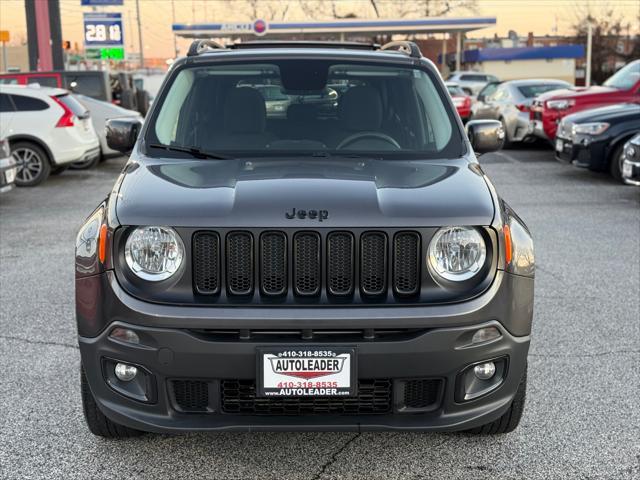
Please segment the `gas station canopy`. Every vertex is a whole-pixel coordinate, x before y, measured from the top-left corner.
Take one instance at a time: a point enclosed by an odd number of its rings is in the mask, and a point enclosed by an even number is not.
[[[477,17],[455,18],[433,17],[417,19],[380,19],[376,20],[354,19],[323,21],[280,22],[269,22],[259,19],[252,22],[236,22],[189,24],[177,23],[172,25],[173,33],[181,37],[191,38],[233,37],[246,40],[252,38],[264,36],[275,37],[281,36],[298,37],[307,35],[338,38],[344,41],[347,37],[370,35],[380,35],[438,33],[458,33],[481,29],[495,25],[496,17]]]

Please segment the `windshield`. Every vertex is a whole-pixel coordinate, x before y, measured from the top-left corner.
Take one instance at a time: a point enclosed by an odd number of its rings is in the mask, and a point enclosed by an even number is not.
[[[466,96],[466,94],[462,88],[460,86],[456,85],[447,85],[447,89],[450,95],[453,96]]]
[[[604,82],[604,86],[625,90],[631,89],[640,79],[640,60],[637,60],[625,66]]]
[[[151,119],[145,140],[147,145],[185,147],[232,157],[245,156],[255,157],[282,154],[341,154],[383,157],[407,156],[420,158],[460,156],[464,149],[463,138],[445,99],[446,92],[437,86],[435,74],[417,68],[322,60],[281,60],[267,63],[235,63],[182,68],[177,74],[160,100],[161,105]],[[148,154],[167,155],[169,151],[150,148]],[[170,156],[180,156],[174,148]]]

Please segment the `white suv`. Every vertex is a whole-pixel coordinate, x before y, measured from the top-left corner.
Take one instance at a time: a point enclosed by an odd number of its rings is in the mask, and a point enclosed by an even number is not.
[[[457,71],[450,74],[446,81],[456,83],[472,96],[476,96],[488,83],[499,82],[498,78],[493,75],[470,71]]]
[[[18,162],[17,186],[33,186],[42,182],[51,174],[59,173],[67,168],[72,162],[88,160],[100,155],[99,141],[90,119],[89,111],[63,89],[33,86],[0,85],[0,136],[9,139],[13,158]]]

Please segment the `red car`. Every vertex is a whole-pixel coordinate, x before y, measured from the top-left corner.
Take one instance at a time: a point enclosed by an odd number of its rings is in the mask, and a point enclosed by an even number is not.
[[[635,60],[625,66],[604,82],[603,86],[595,86],[580,89],[555,91],[540,95],[532,105],[530,115],[532,132],[537,136],[553,141],[556,135],[557,126],[561,119],[567,115],[586,109],[621,103],[627,103],[631,102],[640,103],[640,60]]]
[[[448,91],[452,99],[457,111],[464,123],[470,118],[471,114],[471,98],[457,83],[447,82],[446,85]]]

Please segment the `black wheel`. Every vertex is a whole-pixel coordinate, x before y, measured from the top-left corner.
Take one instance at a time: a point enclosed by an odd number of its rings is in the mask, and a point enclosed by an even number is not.
[[[149,97],[149,93],[145,90],[137,90],[136,92],[138,111],[143,117],[147,114],[149,107],[150,102]]]
[[[83,366],[81,368],[81,390],[83,409],[86,423],[89,429],[94,435],[106,438],[125,438],[136,437],[145,433],[116,423],[107,418],[99,409],[96,403],[87,381]]]
[[[47,154],[41,147],[31,142],[23,141],[19,141],[11,144],[11,150],[12,156],[18,164],[18,169],[16,177],[16,184],[19,186],[35,186],[43,182],[50,174],[51,168]]]
[[[499,418],[492,422],[476,428],[468,430],[464,433],[485,435],[502,434],[512,432],[518,425],[521,419],[524,409],[526,394],[527,371],[526,368],[513,401],[508,410]]]
[[[87,160],[86,160],[74,162],[71,164],[70,168],[74,170],[84,170],[92,168],[96,166],[100,161],[100,157],[99,155],[95,157]]]
[[[501,116],[500,120],[504,133],[504,139],[502,148],[506,149],[511,147],[514,144],[510,141],[507,126],[505,120]]]
[[[623,163],[623,145],[619,145],[615,150],[611,156],[609,164],[609,169],[610,173],[615,180],[619,182],[624,183],[622,175]]]
[[[68,169],[69,168],[69,164],[63,166],[52,168],[50,174],[51,175],[58,175],[62,173]]]

